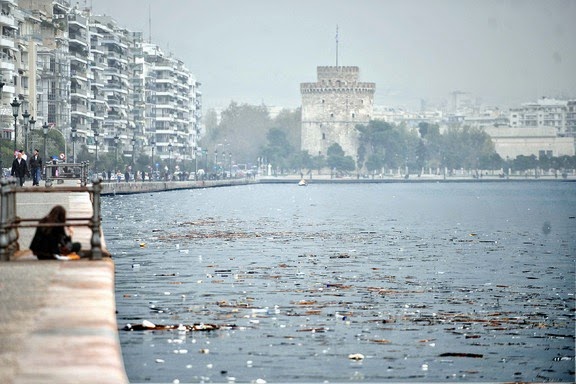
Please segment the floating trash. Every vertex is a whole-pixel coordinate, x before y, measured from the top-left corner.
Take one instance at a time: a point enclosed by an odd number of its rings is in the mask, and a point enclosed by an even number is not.
[[[155,330],[167,330],[190,331],[212,331],[220,329],[232,329],[236,328],[236,325],[221,325],[200,323],[191,325],[177,324],[179,325],[156,325],[151,322],[147,320],[144,320],[141,325],[134,325],[128,324],[122,329],[125,331],[132,331]]]
[[[362,360],[366,357],[362,354],[360,353],[353,353],[355,354],[350,354],[348,355],[348,359],[358,361]]]

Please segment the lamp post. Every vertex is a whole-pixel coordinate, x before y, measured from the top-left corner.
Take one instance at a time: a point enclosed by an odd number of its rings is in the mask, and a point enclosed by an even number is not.
[[[29,123],[30,125],[30,131],[32,131],[34,130],[34,126],[36,122],[37,121],[33,118],[35,117],[30,117]],[[28,130],[26,133],[26,148],[27,152],[29,150],[28,145]]]
[[[14,152],[16,152],[17,148],[17,119],[19,112],[19,108],[21,104],[16,98],[14,98],[12,103],[10,103],[10,104],[12,108],[14,120]]]
[[[116,134],[114,138],[115,148],[115,174],[118,170],[118,154],[119,136],[117,135]]]
[[[96,130],[94,133],[95,145],[95,159],[94,172],[97,172],[98,153],[98,140],[99,134]]]
[[[27,142],[28,136],[28,123],[29,125],[30,115],[29,113],[26,109],[25,112],[22,113],[23,118],[24,134],[25,142],[24,149],[26,154],[28,154],[28,140]]]
[[[151,142],[151,148],[152,152],[151,163],[152,161],[151,168],[151,173],[152,171],[151,180],[155,179],[154,178],[155,166],[154,158],[154,154],[156,143],[153,138],[153,140]]]
[[[232,154],[233,153],[229,152],[229,158],[230,174],[229,173],[231,179],[232,177]]]
[[[73,162],[76,163],[75,148],[75,144],[77,136],[77,130],[76,128],[72,128],[71,130],[72,140],[72,146],[73,144],[72,150],[72,154]]]
[[[208,169],[208,149],[205,149],[204,152],[204,162],[205,170],[206,174],[207,174],[209,170]]]
[[[44,139],[43,148],[44,155],[43,153],[44,159],[44,164],[46,165],[48,160],[47,159],[47,136],[49,128],[49,126],[45,121],[42,127]]]
[[[197,149],[198,149],[195,145],[193,148],[194,152],[195,166],[195,175],[194,179],[197,180],[198,165],[197,160]]]
[[[132,154],[132,166],[135,173],[135,151],[136,141],[135,134],[131,140],[132,148],[133,149]]]
[[[218,162],[218,150],[215,150],[215,156],[214,167],[212,167],[216,170]]]
[[[171,165],[171,156],[173,148],[171,141],[168,145],[169,153],[168,171],[170,174],[172,166]]]

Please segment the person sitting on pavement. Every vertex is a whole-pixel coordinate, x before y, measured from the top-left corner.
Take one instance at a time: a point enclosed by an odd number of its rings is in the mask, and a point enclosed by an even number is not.
[[[56,204],[46,216],[39,221],[40,226],[37,228],[29,248],[37,258],[41,260],[58,259],[75,259],[79,258],[78,252],[80,251],[81,247],[80,243],[76,242],[72,242],[72,237],[73,232],[71,227],[65,227],[66,219],[66,211],[64,207]]]

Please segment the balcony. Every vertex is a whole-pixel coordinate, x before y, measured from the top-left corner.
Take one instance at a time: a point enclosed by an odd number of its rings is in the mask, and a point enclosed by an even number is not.
[[[14,40],[12,37],[2,36],[0,36],[0,47],[5,48],[14,48],[15,45]]]
[[[16,29],[17,27],[17,25],[15,19],[13,15],[10,15],[0,14],[0,25],[2,25]]]

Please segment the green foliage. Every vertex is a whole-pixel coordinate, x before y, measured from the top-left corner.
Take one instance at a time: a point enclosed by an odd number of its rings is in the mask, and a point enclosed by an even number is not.
[[[350,156],[346,156],[344,151],[340,145],[334,142],[327,150],[327,155],[328,157],[326,163],[332,170],[343,172],[352,172],[355,168],[355,164],[354,159]]]
[[[290,164],[290,159],[294,151],[293,147],[289,142],[284,131],[279,128],[273,128],[268,131],[267,138],[269,143],[261,149],[260,153],[266,158],[268,162],[274,164],[282,170],[282,171],[288,168]]]
[[[451,169],[459,168],[476,169],[500,169],[503,162],[495,151],[491,138],[483,130],[467,127],[450,127],[444,134],[440,134],[439,126],[427,123],[420,123],[417,130],[410,130],[403,126],[394,126],[386,122],[374,120],[365,125],[356,126],[360,134],[360,148],[365,152],[358,155],[368,156],[365,166],[370,173],[385,168],[393,168],[406,166],[411,170],[418,171],[424,167],[438,167],[445,166]]]
[[[264,157],[269,161],[274,160],[274,165],[283,168],[292,167],[298,160],[297,151],[300,147],[300,127],[301,113],[300,108],[294,111],[282,110],[275,119],[271,119],[266,106],[254,106],[245,104],[239,105],[233,101],[221,115],[220,123],[217,123],[217,117],[215,111],[208,111],[206,118],[207,135],[202,139],[200,147],[208,149],[211,156],[215,151],[232,153],[234,163],[256,164],[258,157]]]

